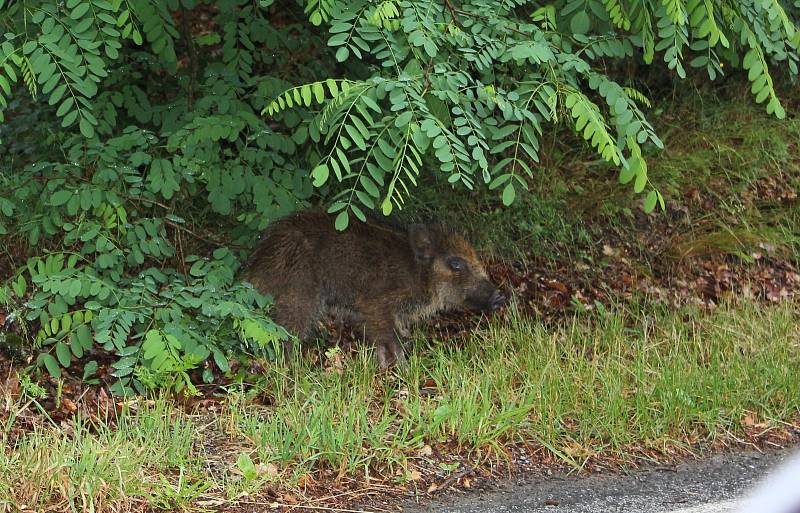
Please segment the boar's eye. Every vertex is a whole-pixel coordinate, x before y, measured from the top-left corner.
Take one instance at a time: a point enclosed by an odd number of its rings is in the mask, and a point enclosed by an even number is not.
[[[461,272],[465,270],[467,266],[467,264],[465,260],[459,257],[450,257],[447,261],[448,267],[454,272]]]

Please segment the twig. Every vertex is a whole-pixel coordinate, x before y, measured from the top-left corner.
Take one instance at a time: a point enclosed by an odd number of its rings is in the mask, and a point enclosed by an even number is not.
[[[371,488],[378,489],[389,490],[393,490],[396,488],[395,487],[379,483],[370,482],[367,486]],[[348,482],[358,482],[357,480],[350,478],[345,477],[344,479]]]
[[[455,25],[459,27],[460,29],[461,25],[457,18],[457,11],[450,0],[445,0],[445,3],[451,14],[451,17]]]
[[[188,278],[188,273],[186,267],[185,257],[182,240],[181,234],[181,230],[176,230],[176,236],[178,245],[179,261],[181,264],[182,271],[185,278]]]
[[[225,246],[230,248],[239,249],[244,249],[244,246],[237,245],[231,244],[227,244],[221,241],[215,240],[209,238],[199,234],[187,227],[168,220],[163,223],[175,229],[184,231],[197,239],[214,245],[220,247]]]
[[[354,490],[352,491],[342,492],[337,494],[311,499],[311,502],[319,502],[328,500],[344,496],[353,496],[358,497],[366,495],[371,495],[378,494],[381,492],[375,491]]]
[[[788,427],[791,429],[796,429],[794,430],[800,429],[800,424],[796,424],[791,422],[787,422],[779,419],[775,419],[775,421]]]
[[[268,506],[273,509],[283,507],[291,510],[304,508],[305,509],[346,513],[377,513],[373,511],[345,509],[332,507],[305,505],[296,505],[274,502],[270,503],[253,501],[238,501],[242,504]]]
[[[757,444],[743,440],[733,434],[733,432],[725,428],[725,432],[734,440],[743,445],[749,445],[753,447],[756,451],[763,454],[763,451],[759,448]]]
[[[464,477],[473,473],[475,469],[471,465],[466,465],[463,470],[455,473],[450,476],[440,485],[431,493],[438,493],[444,490],[449,487],[455,482]]]

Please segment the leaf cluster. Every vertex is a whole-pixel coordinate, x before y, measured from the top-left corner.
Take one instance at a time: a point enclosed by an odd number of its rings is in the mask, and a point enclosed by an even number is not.
[[[270,103],[263,113],[276,117],[290,109],[304,108],[316,115],[308,121],[308,136],[321,146],[318,158],[310,167],[315,187],[332,191],[329,211],[337,214],[337,226],[346,228],[350,213],[363,220],[364,211],[379,207],[387,216],[411,194],[425,168],[436,168],[452,184],[470,189],[481,186],[500,191],[504,205],[511,204],[538,167],[541,137],[555,125],[567,123],[611,166],[618,168],[620,183],[633,182],[635,192],[646,192],[642,206],[649,212],[665,200],[650,184],[644,154],[663,146],[643,112],[651,102],[630,83],[621,82],[612,63],[628,61],[650,66],[661,60],[682,79],[687,76],[686,66],[705,69],[710,81],[720,78],[725,67],[746,70],[756,102],[766,102],[766,111],[782,119],[786,114],[779,100],[770,65],[796,78],[798,57],[797,6],[772,1],[646,0],[561,0],[543,7],[526,0],[466,0],[454,3],[425,0],[340,0],[327,10],[329,41],[338,61],[368,63],[369,77],[341,82],[349,87],[325,88],[320,81],[293,87]]]

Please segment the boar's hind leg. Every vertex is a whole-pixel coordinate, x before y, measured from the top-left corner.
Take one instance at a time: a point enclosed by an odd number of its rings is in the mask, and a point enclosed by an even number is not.
[[[377,311],[369,308],[364,308],[365,313],[363,321],[365,334],[365,337],[375,345],[376,354],[378,365],[382,371],[393,365],[400,367],[405,367],[407,363],[401,342],[398,339],[394,330],[394,319],[390,312]]]
[[[310,340],[315,334],[315,325],[320,313],[319,301],[312,295],[301,294],[285,294],[276,300],[274,320],[292,334],[297,336],[301,343]],[[291,341],[286,341],[283,346],[284,350],[284,357],[288,359],[292,353],[293,345]]]

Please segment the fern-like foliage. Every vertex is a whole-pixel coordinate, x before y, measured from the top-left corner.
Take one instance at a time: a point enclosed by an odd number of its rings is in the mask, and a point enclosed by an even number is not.
[[[387,213],[401,204],[416,182],[425,153],[430,154],[451,183],[473,188],[478,182],[502,191],[503,203],[510,204],[538,162],[538,146],[544,124],[572,120],[573,127],[603,159],[620,168],[621,178],[635,177],[637,193],[649,183],[640,145],[662,145],[641,109],[651,107],[648,99],[633,87],[621,87],[603,73],[603,59],[624,59],[640,53],[648,64],[656,54],[682,79],[689,67],[706,69],[711,80],[722,74],[725,65],[747,69],[756,101],[767,101],[767,111],[781,118],[785,115],[776,94],[769,63],[788,63],[789,73],[797,74],[796,22],[778,2],[712,2],[708,0],[565,0],[541,8],[528,1],[470,0],[457,3],[426,0],[390,0],[375,2],[340,1],[330,10],[329,44],[340,62],[373,56],[373,76],[349,92],[328,90],[320,82],[295,87],[274,99],[265,112],[272,117],[293,106],[312,108],[325,99],[309,131],[320,130],[326,150],[310,171],[316,187],[331,187],[329,176],[337,179],[330,211],[338,213],[338,226],[346,226],[348,212],[363,220],[364,210],[380,207]],[[645,198],[647,210],[662,202],[656,190]],[[521,17],[513,7],[533,8],[532,18]],[[603,100],[597,104],[585,86]]]
[[[3,237],[1,260],[14,248],[14,266],[0,281],[1,302],[27,327],[28,345],[39,353],[35,361],[55,377],[80,362],[86,381],[97,381],[98,362],[90,359],[100,351],[110,368],[105,373],[114,393],[142,392],[151,386],[191,390],[196,379],[212,380],[212,370],[229,371],[228,360],[244,352],[273,357],[285,333],[267,317],[268,300],[234,278],[244,251],[229,251],[227,244],[242,248],[273,218],[286,214],[312,194],[312,184],[294,163],[307,156],[300,148],[309,136],[283,134],[259,115],[266,99],[286,88],[286,76],[309,78],[331,72],[314,61],[278,72],[274,54],[306,53],[325,42],[313,35],[290,44],[287,36],[269,23],[269,2],[232,1],[188,10],[187,3],[134,0],[69,0],[65,2],[2,2],[0,16],[5,30],[0,39],[0,129],[3,140],[0,171],[0,233]],[[207,236],[206,222],[227,227],[225,236]],[[302,18],[302,7],[292,16]]]
[[[25,28],[15,33],[7,33],[5,42],[0,43],[0,91],[5,89],[4,85],[16,81],[17,73],[22,76],[31,96],[44,95],[50,105],[57,106],[57,114],[62,120],[62,126],[66,127],[77,124],[84,137],[93,137],[98,123],[92,99],[96,96],[100,82],[107,76],[109,63],[119,58],[119,51],[125,38],[140,39],[139,32],[135,24],[137,18],[128,5],[118,1],[96,0],[70,0],[63,4],[44,1],[28,3],[11,2],[0,14],[0,20],[6,26]],[[0,111],[7,105],[0,93]]]
[[[335,0],[306,0],[305,12],[308,16],[311,23],[318,26],[320,24],[329,20],[331,16],[331,12],[334,8],[336,3]]]

